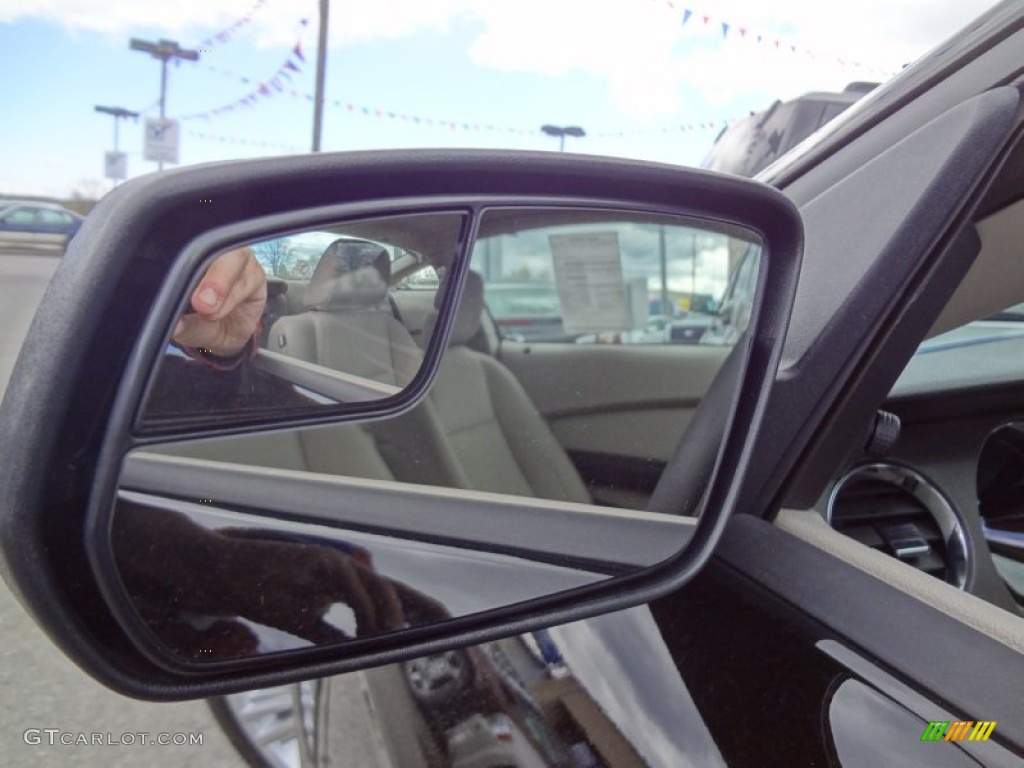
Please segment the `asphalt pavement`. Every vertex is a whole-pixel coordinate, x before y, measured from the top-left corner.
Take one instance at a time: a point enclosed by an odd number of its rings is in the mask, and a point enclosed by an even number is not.
[[[111,692],[87,676],[60,653],[31,620],[4,585],[0,584],[0,766],[123,768],[145,765],[161,768],[240,767],[245,765],[212,717],[205,702],[162,704],[138,702]],[[2,254],[0,264],[0,395],[4,390],[18,352],[37,305],[60,259],[52,256]],[[146,740],[157,740],[161,733],[169,734],[167,741],[181,740],[174,734],[202,734],[202,745],[79,744],[63,745],[60,741],[94,740],[115,741],[144,741],[135,734],[148,733]]]

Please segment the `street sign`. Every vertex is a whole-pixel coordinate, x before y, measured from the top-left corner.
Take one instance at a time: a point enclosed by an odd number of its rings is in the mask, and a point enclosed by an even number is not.
[[[178,163],[179,133],[179,125],[177,120],[163,118],[150,118],[145,121],[144,160],[159,162]]]
[[[105,177],[114,180],[124,180],[127,176],[127,153],[118,151],[106,151],[104,161]]]

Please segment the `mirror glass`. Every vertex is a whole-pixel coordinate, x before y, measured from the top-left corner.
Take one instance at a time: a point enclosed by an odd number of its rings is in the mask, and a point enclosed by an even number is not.
[[[192,418],[207,424],[231,415],[371,403],[399,395],[419,372],[423,339],[410,333],[390,292],[406,279],[420,279],[425,270],[438,276],[450,268],[462,244],[466,213],[443,212],[363,219],[281,234],[223,249],[206,261],[190,286],[150,386],[141,421],[142,427],[181,424]]]
[[[704,484],[720,447],[707,428],[687,442],[687,429],[710,391],[735,392],[736,377],[715,377],[749,322],[761,264],[761,241],[755,233],[723,222],[613,209],[494,206],[479,212],[460,296],[450,293],[463,216],[436,215],[416,232],[445,233],[430,246],[399,218],[305,234],[284,251],[277,240],[248,244],[266,270],[267,282],[301,286],[302,303],[268,302],[269,334],[241,370],[260,369],[260,352],[285,357],[301,349],[317,350],[316,364],[376,382],[419,365],[441,309],[458,300],[437,376],[423,401],[397,417],[155,445],[131,451],[124,460],[111,526],[112,563],[138,629],[155,637],[165,653],[181,663],[219,662],[366,638],[492,610],[630,573],[678,554],[692,535],[703,489],[697,487],[668,514],[647,511],[664,470],[677,452],[709,471],[697,475]],[[351,347],[354,333],[360,348],[393,350],[374,374],[327,349]],[[302,328],[325,325],[320,345],[301,346]],[[412,343],[409,362],[396,353],[394,323]],[[350,317],[373,311],[388,322],[357,323]],[[391,268],[381,287],[382,252]]]

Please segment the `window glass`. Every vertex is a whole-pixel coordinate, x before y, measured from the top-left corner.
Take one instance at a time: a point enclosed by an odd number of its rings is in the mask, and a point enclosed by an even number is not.
[[[712,325],[731,278],[749,241],[709,228],[682,225],[674,218],[649,216],[552,225],[499,233],[481,239],[474,250],[473,267],[485,281],[485,304],[502,337],[510,341],[563,342],[582,344],[697,344]],[[599,300],[602,309],[590,316],[565,303],[577,300],[579,287],[589,280],[588,292],[604,291]],[[604,285],[597,286],[586,259],[603,269]]]
[[[427,266],[404,278],[396,284],[395,289],[401,291],[424,291],[435,292],[438,288],[440,281],[440,277],[434,266]]]
[[[70,222],[70,217],[58,211],[54,211],[45,209],[39,209],[37,213],[39,222],[44,224],[53,225],[64,225]]]
[[[3,219],[10,224],[23,224],[34,223],[37,219],[35,209],[23,208],[19,208],[7,214]]]
[[[339,228],[339,231],[306,231],[260,241],[250,245],[267,276],[300,281],[308,281],[324,253],[331,244],[341,239],[360,240],[364,239],[355,235],[349,235]],[[374,243],[387,251],[392,262],[408,252],[401,248],[385,243]]]

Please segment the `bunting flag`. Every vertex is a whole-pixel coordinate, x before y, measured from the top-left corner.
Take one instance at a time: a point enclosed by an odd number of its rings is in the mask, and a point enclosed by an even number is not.
[[[208,133],[200,131],[196,131],[188,130],[187,135],[204,140],[243,145],[254,146],[273,149],[278,149],[294,153],[302,153],[308,150],[293,145],[271,142],[259,141]]]
[[[730,120],[714,120],[696,123],[678,124],[642,130],[627,130],[596,132],[587,134],[595,138],[629,138],[648,135],[682,133],[710,130],[720,130],[735,122]]]
[[[405,113],[376,106],[361,104],[330,98],[324,100],[326,104],[346,111],[361,118],[390,120],[424,127],[465,132],[486,132],[525,136],[542,135],[540,130],[493,124],[464,121]],[[621,138],[651,135],[717,130],[722,130],[734,121],[720,119],[671,125],[641,130],[593,131],[587,135],[593,138]],[[263,98],[272,97],[279,93],[286,93],[293,98],[312,102],[315,98],[312,94],[300,92],[294,88],[286,88],[279,82],[275,84],[272,79],[269,86],[262,82],[257,91],[236,102],[199,115],[186,118],[200,117],[206,119],[234,111],[234,107],[251,107]]]
[[[802,55],[816,61],[834,61],[841,66],[856,68],[881,78],[887,78],[895,73],[870,66],[860,61],[846,59],[836,56],[828,56],[801,45],[778,37],[752,32],[749,27],[737,25],[733,22],[721,20],[701,13],[702,25],[686,25],[698,13],[689,7],[682,7],[681,27],[702,32],[713,28],[720,29],[723,39],[736,39],[738,34],[739,40],[760,46],[769,46],[773,50],[783,54]],[[677,13],[680,8],[674,0],[666,0],[668,7]],[[718,22],[712,26],[712,21]],[[752,33],[748,39],[748,32]]]
[[[233,111],[235,106],[250,106],[261,97],[270,97],[285,90],[283,81],[293,82],[293,73],[297,74],[303,72],[300,63],[306,61],[301,56],[301,36],[304,32],[307,25],[307,19],[302,19],[300,23],[302,28],[299,39],[291,49],[289,55],[271,76],[260,81],[257,87],[240,98],[228,104],[203,112],[182,116],[181,120],[208,119],[210,115],[216,116]],[[208,70],[236,79],[248,85],[253,82],[249,77],[243,76],[226,69],[207,66]]]
[[[205,39],[201,43],[194,47],[202,49],[208,49],[212,47],[216,44],[223,44],[229,41],[244,27],[251,23],[253,17],[265,4],[266,0],[256,0],[252,7],[240,18],[227,27],[224,28]]]

